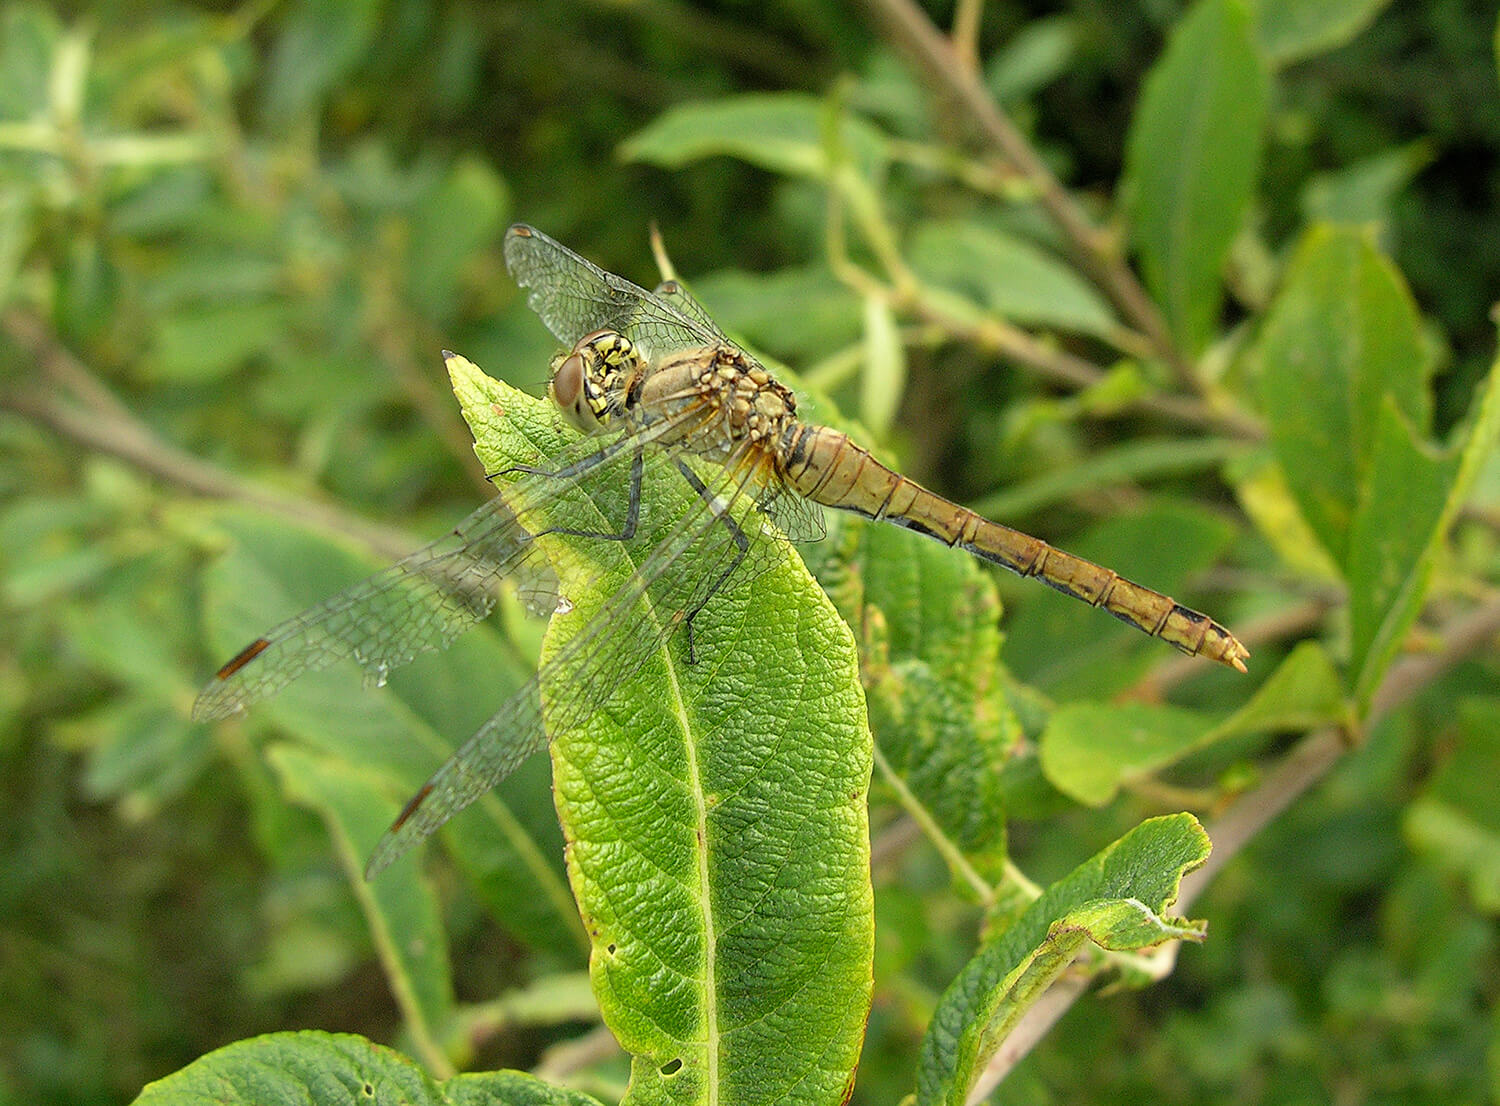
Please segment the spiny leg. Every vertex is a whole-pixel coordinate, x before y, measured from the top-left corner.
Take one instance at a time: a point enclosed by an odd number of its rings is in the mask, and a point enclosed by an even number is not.
[[[603,532],[578,528],[554,527],[541,531],[538,536],[556,534],[614,541],[630,541],[635,535],[639,518],[644,457],[641,449],[637,448],[632,459],[629,480],[629,493],[627,515],[619,532]]]

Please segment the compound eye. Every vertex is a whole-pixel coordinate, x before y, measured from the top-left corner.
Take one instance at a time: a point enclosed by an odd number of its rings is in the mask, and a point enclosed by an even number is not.
[[[598,424],[588,403],[586,393],[586,370],[582,357],[575,352],[562,360],[553,372],[549,385],[550,396],[566,420],[576,428],[586,432],[592,431]]]

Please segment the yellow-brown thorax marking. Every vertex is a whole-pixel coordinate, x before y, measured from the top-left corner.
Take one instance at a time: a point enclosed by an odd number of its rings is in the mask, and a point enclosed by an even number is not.
[[[567,419],[586,433],[608,428],[618,419],[657,420],[696,411],[699,416],[683,419],[681,428],[657,439],[662,445],[679,442],[691,451],[720,462],[743,447],[774,453],[796,423],[794,394],[743,351],[725,344],[672,353],[650,366],[632,341],[613,331],[598,331],[580,340],[570,353],[555,359],[548,393]]]

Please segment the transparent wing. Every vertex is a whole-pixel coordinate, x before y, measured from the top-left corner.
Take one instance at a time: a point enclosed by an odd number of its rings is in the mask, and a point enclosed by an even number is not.
[[[796,543],[823,541],[827,534],[822,506],[811,500],[783,489],[778,484],[775,494],[761,495],[758,509],[775,528],[775,535]]]
[[[701,303],[677,280],[667,280],[658,285],[653,294],[662,301],[668,304],[695,322],[704,332],[712,335],[721,344],[732,345]]]
[[[536,554],[531,538],[500,498],[484,504],[448,534],[379,573],[274,627],[225,664],[199,694],[192,711],[195,720],[223,719],[276,692],[306,672],[322,669],[344,658],[353,658],[375,682],[382,682],[386,672],[432,650],[446,647],[457,635],[487,615],[494,606],[496,583]]]
[[[721,592],[738,580],[752,579],[789,552],[789,545],[770,536],[755,520],[784,495],[777,484],[766,485],[752,457],[740,456],[715,471],[686,512],[673,519],[657,520],[655,533],[665,533],[625,581],[569,642],[420,788],[374,850],[365,874],[371,878],[505,778],[528,756],[546,746],[546,734],[572,731],[610,702],[625,674],[638,670],[689,615],[706,606],[721,611]],[[648,477],[654,481],[672,477],[676,459],[659,449]],[[540,688],[553,688],[544,712]]]
[[[611,330],[625,335],[642,348],[651,359],[677,350],[713,345],[727,341],[694,301],[689,311],[625,279],[605,271],[534,228],[519,223],[508,230],[504,244],[505,263],[518,285],[530,289],[527,302],[558,340],[569,346],[596,330]]]
[[[624,468],[636,451],[673,429],[690,411],[675,419],[662,419],[614,440],[582,439],[550,460],[553,471],[523,474],[446,535],[391,566],[267,631],[224,665],[200,693],[192,709],[195,720],[225,718],[278,691],[306,672],[323,669],[342,659],[354,659],[372,682],[382,683],[387,673],[423,654],[448,646],[454,638],[490,614],[502,579],[515,579],[524,602],[535,613],[551,613],[558,605],[557,581],[521,519],[533,510],[542,511],[586,480],[625,481]]]

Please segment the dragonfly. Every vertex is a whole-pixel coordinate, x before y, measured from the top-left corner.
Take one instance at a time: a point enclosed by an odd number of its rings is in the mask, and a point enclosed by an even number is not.
[[[531,308],[565,348],[552,359],[547,395],[578,438],[538,464],[507,469],[497,494],[442,538],[259,636],[218,670],[194,702],[195,719],[228,718],[308,672],[351,658],[378,684],[391,669],[446,645],[493,610],[503,582],[510,581],[538,615],[571,612],[540,538],[555,534],[620,543],[635,540],[649,486],[679,478],[691,492],[685,514],[656,529],[653,545],[583,626],[415,793],[377,845],[364,874],[370,879],[504,779],[553,734],[582,726],[649,651],[680,630],[689,663],[697,663],[694,620],[737,575],[761,571],[794,542],[821,534],[820,509],[829,507],[908,528],[1082,600],[1184,652],[1246,671],[1247,650],[1223,625],[1117,573],[977,514],[900,475],[841,431],[799,419],[794,394],[717,326],[703,307],[675,280],[650,291],[604,270],[534,228],[518,223],[505,234],[504,260]],[[555,524],[597,489],[613,489],[624,517],[595,526]],[[543,704],[541,688],[564,678],[570,691]]]

